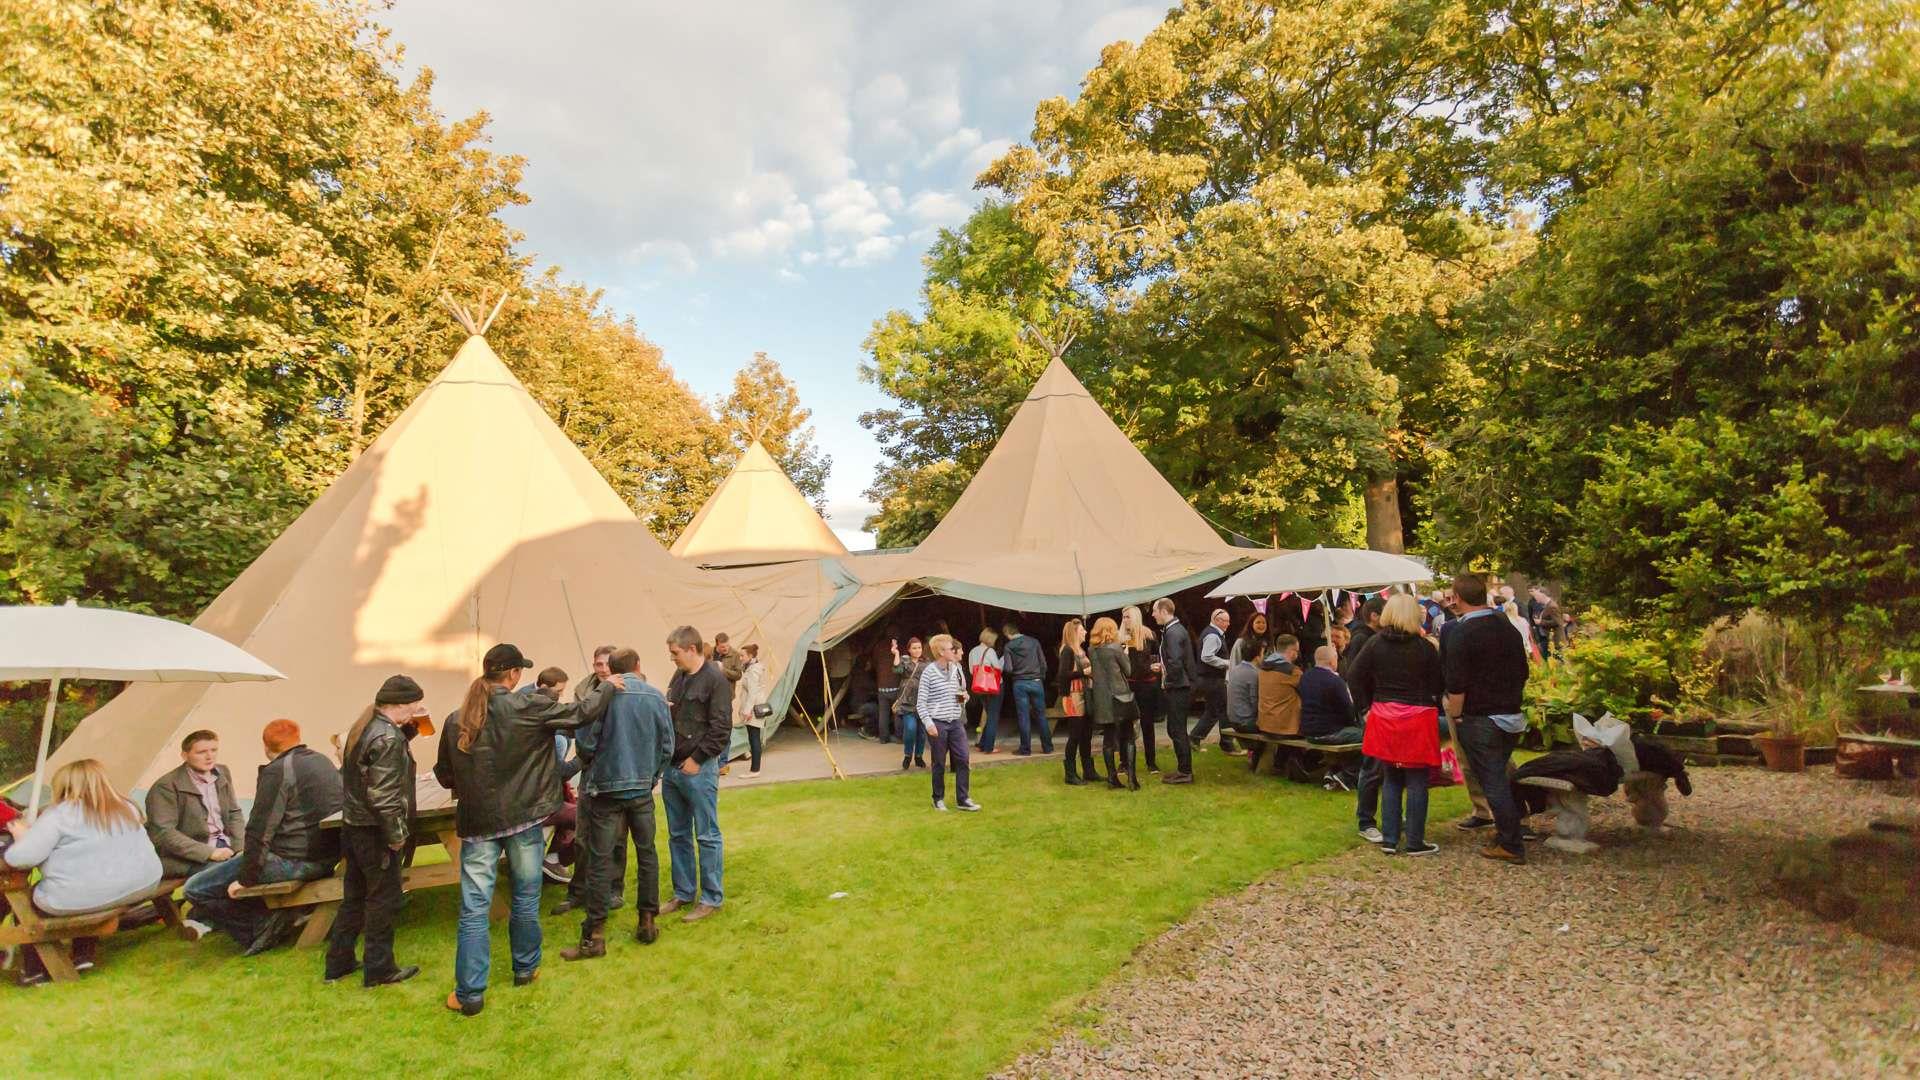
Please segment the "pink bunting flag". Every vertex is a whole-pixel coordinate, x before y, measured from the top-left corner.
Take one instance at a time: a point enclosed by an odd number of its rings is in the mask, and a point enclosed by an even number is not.
[[[1267,610],[1267,598],[1254,598],[1251,602],[1258,613],[1265,615]]]

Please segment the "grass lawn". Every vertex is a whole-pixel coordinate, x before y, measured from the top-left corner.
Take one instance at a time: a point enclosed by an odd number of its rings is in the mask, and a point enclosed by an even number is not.
[[[932,813],[925,775],[787,784],[722,794],[728,900],[721,916],[691,927],[666,919],[660,942],[647,948],[631,940],[632,910],[615,912],[606,960],[567,965],[556,952],[577,938],[579,917],[547,918],[545,970],[534,988],[512,988],[503,922],[495,925],[493,984],[482,1016],[464,1019],[441,1008],[452,982],[455,890],[417,893],[401,915],[396,953],[423,973],[400,987],[364,990],[356,982],[322,985],[320,952],[287,949],[247,962],[225,938],[190,945],[149,929],[106,943],[99,967],[76,984],[27,990],[0,985],[17,1069],[44,1075],[314,1075],[568,1072],[575,1075],[972,1077],[982,1075],[1070,1019],[1075,1002],[1120,966],[1134,949],[1206,900],[1272,872],[1353,846],[1352,797],[1245,772],[1244,759],[1198,754],[1199,783],[1182,789],[1150,782],[1138,794],[1062,786],[1057,762],[992,766],[975,773],[982,814]],[[1461,799],[1457,789],[1437,794],[1432,818],[1443,821]]]

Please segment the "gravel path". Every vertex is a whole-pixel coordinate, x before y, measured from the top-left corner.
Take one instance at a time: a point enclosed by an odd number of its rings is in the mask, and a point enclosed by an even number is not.
[[[1593,836],[1607,848],[1583,858],[1530,847],[1531,864],[1512,868],[1477,857],[1477,840],[1444,825],[1429,832],[1446,850],[1428,859],[1387,859],[1368,846],[1300,875],[1280,876],[1210,905],[1142,950],[1119,980],[1089,1002],[1092,1024],[1011,1065],[1004,1077],[1181,1076],[1229,1077],[1326,1076],[1512,1077],[1592,1075],[1860,1077],[1920,1075],[1920,952],[1893,947],[1816,920],[1770,894],[1772,855],[1782,838],[1840,836],[1884,812],[1915,813],[1916,801],[1878,794],[1870,784],[1838,781],[1827,768],[1796,776],[1745,769],[1697,769],[1692,799],[1674,799],[1669,831],[1657,836],[1636,833],[1621,797],[1596,801]]]

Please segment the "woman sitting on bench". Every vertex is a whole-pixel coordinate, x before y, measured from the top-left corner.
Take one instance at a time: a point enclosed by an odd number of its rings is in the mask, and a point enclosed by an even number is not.
[[[108,912],[149,896],[162,879],[162,867],[136,806],[113,788],[100,761],[82,758],[55,771],[50,783],[52,801],[31,827],[17,819],[7,824],[16,841],[3,853],[7,865],[19,869],[39,868],[42,876],[31,895],[36,910],[54,917]],[[74,938],[74,965],[83,970],[92,965],[97,938]],[[48,976],[35,950],[28,949],[22,983],[42,982]]]

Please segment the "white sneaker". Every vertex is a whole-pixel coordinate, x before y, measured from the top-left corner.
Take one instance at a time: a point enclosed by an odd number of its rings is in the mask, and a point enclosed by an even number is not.
[[[213,932],[213,928],[202,922],[190,918],[182,920],[182,926],[187,935],[187,940],[198,941]]]
[[[964,812],[977,812],[982,809],[981,805],[969,799],[959,804],[958,809]]]
[[[1384,836],[1375,826],[1359,830],[1358,835],[1364,840],[1370,843],[1378,845],[1384,842]]]
[[[933,803],[933,810],[941,812],[946,812],[948,808],[943,799],[936,799]]]
[[[761,770],[757,769],[752,769],[746,774],[748,778],[758,778],[761,774]]]

